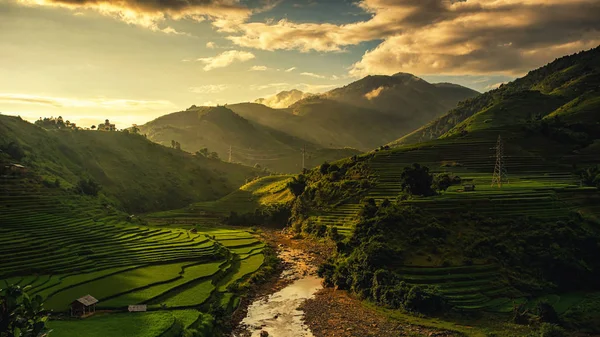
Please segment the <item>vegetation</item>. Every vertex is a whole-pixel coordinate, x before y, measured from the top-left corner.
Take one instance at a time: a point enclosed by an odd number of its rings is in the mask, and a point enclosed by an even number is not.
[[[117,132],[99,132],[82,130],[75,132],[57,130],[49,131],[24,121],[16,117],[0,116],[0,162],[16,162],[27,167],[33,178],[40,177],[53,183],[59,179],[61,189],[73,189],[84,194],[97,194],[106,203],[133,213],[181,207],[194,201],[211,200],[225,195],[244,183],[245,180],[263,174],[261,171],[239,165],[201,158],[194,160],[191,154],[170,149],[151,142],[140,135]],[[97,190],[97,184],[102,186],[102,190]]]
[[[40,295],[33,296],[29,296],[24,288],[11,285],[4,289],[0,289],[0,337],[36,337],[45,336],[49,331],[46,326],[48,316],[43,313],[43,300]]]

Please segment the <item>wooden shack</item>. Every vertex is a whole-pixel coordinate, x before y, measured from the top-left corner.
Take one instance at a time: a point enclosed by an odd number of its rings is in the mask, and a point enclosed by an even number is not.
[[[71,307],[70,311],[72,317],[82,317],[94,313],[96,309],[96,305],[99,301],[89,294],[76,300],[71,303]]]
[[[12,164],[7,164],[4,166],[3,173],[7,175],[23,175],[27,173],[27,168],[24,166],[19,164],[11,163]]]
[[[466,192],[470,192],[475,191],[475,185],[473,184],[468,184],[463,186],[463,190]]]
[[[128,307],[128,311],[131,312],[143,312],[147,311],[147,305],[129,305]]]

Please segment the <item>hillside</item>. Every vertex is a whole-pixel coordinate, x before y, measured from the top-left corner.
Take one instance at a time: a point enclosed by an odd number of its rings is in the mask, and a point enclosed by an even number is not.
[[[270,109],[262,105],[252,104],[249,109],[237,108],[232,106],[222,107],[193,107],[188,110],[174,113],[160,117],[140,127],[140,132],[153,141],[166,146],[170,145],[172,140],[180,141],[182,150],[194,153],[206,147],[209,152],[215,152],[224,160],[228,161],[231,149],[231,162],[239,162],[249,166],[257,165],[275,172],[299,172],[302,168],[302,152],[303,146],[309,155],[305,155],[305,163],[306,167],[312,167],[324,161],[333,160],[360,153],[351,149],[323,149],[304,139],[299,138],[280,130],[260,123],[274,114],[287,114],[284,112]],[[237,114],[232,110],[243,110],[246,116],[254,116],[257,121],[251,121]],[[261,111],[256,112],[256,107],[262,107]],[[249,107],[248,103],[239,107]]]
[[[33,174],[54,185],[56,180],[62,189],[68,189],[75,185],[81,178],[91,178],[102,186],[101,192],[111,203],[130,212],[141,212],[179,207],[195,201],[215,199],[228,193],[248,179],[261,173],[257,170],[239,165],[224,163],[218,160],[205,158],[162,146],[152,142],[139,135],[118,132],[46,130],[15,117],[0,116],[0,148],[6,150],[10,143],[18,144],[21,153],[15,158],[5,154],[3,160],[18,162],[28,167]]]
[[[399,139],[389,145],[413,144],[448,135],[482,129],[514,125],[537,119],[558,117],[579,122],[595,120],[600,102],[600,47],[591,50],[560,58],[545,66],[530,72],[526,76],[504,85],[499,88],[462,102],[456,107],[443,116]]]
[[[272,96],[257,99],[254,103],[262,104],[269,107],[279,109],[288,107],[298,101],[305,98],[314,95],[312,94],[303,92],[294,88],[293,90],[285,91],[280,92]]]

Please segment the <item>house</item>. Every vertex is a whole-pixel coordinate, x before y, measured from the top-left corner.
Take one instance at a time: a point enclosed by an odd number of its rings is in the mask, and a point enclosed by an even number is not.
[[[96,305],[99,301],[89,294],[76,300],[71,303],[71,307],[70,311],[72,317],[80,317],[88,315],[94,313],[96,308]]]
[[[97,129],[97,130],[102,131],[116,131],[116,127],[115,124],[111,124],[109,120],[107,119],[106,119],[104,124],[98,124]]]
[[[473,184],[468,184],[463,186],[463,191],[468,192],[476,191],[475,190],[475,185]]]
[[[25,166],[18,164],[12,163],[4,166],[3,171],[4,174],[9,175],[23,175],[27,173],[27,169]]]
[[[131,312],[143,312],[147,311],[147,305],[129,305],[128,307],[128,311]]]

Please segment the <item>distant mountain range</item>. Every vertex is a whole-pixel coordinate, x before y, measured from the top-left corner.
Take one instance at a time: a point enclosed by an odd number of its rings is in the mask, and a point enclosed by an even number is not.
[[[302,167],[302,149],[306,147],[305,163],[307,167],[370,150],[400,137],[450,110],[460,101],[477,96],[476,91],[454,84],[432,84],[410,74],[401,73],[391,76],[369,76],[343,87],[318,95],[304,93],[298,90],[285,91],[271,97],[259,99],[254,103],[244,103],[228,105],[221,107],[192,107],[186,110],[160,117],[140,127],[141,131],[154,141],[168,146],[172,140],[179,142],[184,150],[194,152],[206,147],[211,151],[215,151],[225,160],[229,159],[230,147],[232,161],[253,165],[257,164],[279,172],[298,172]]]

